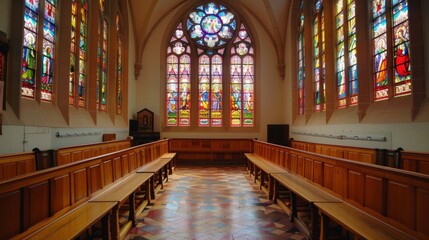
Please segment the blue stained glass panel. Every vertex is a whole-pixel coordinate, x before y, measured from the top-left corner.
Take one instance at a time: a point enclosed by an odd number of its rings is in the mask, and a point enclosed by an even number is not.
[[[46,0],[45,1],[45,10],[44,15],[46,20],[54,24],[55,24],[55,18],[56,14],[55,13],[56,10],[55,6],[50,3]]]
[[[38,12],[39,8],[39,0],[25,0],[25,6],[34,11],[34,12]]]
[[[25,9],[24,22],[24,27],[34,32],[38,31],[37,30],[37,14],[36,14],[32,11],[28,9]]]
[[[44,23],[43,34],[44,38],[52,42],[56,41],[55,40],[55,25],[52,24],[52,23],[45,21]]]

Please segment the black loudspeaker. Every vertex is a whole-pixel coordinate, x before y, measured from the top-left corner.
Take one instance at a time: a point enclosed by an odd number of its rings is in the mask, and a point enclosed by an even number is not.
[[[284,146],[288,146],[289,144],[289,125],[285,124],[268,124],[267,127],[267,142],[275,144]]]
[[[130,119],[129,122],[129,136],[134,136],[132,135],[138,132],[138,122],[139,121]]]

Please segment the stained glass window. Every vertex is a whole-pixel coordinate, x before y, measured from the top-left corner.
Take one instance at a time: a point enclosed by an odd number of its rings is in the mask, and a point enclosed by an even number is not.
[[[38,49],[42,49],[41,54],[40,91],[40,100],[52,102],[54,65],[55,53],[56,23],[56,0],[25,0],[24,7],[24,27],[23,50],[22,71],[21,94],[24,97],[35,99],[36,95],[35,92],[38,79],[36,74],[37,66],[37,53]],[[41,19],[43,26],[39,25]],[[42,30],[42,34],[38,33]]]
[[[375,101],[387,99],[389,95],[398,96],[407,95],[411,93],[411,69],[410,62],[409,39],[408,0],[393,0],[389,1],[383,0],[371,1],[372,7],[373,29],[373,45],[374,75]],[[387,41],[389,35],[393,41],[392,53],[393,59],[388,59],[388,53],[390,46]],[[389,82],[393,81],[393,93],[389,93]],[[393,65],[392,77],[389,74],[390,72],[387,67]],[[391,9],[391,14],[387,15],[387,9]],[[387,26],[391,26],[391,29],[387,29]],[[392,60],[392,64],[388,63]]]
[[[411,69],[410,62],[409,39],[409,32],[408,9],[408,0],[392,0],[392,14],[394,47],[393,51],[394,61],[394,76],[395,96],[407,95],[411,93]]]
[[[375,100],[380,100],[388,98],[388,74],[387,67],[388,63],[387,54],[387,41],[386,0],[372,0],[372,11],[373,27],[372,31],[373,43],[373,56],[374,62],[373,71],[373,75],[375,86]]]
[[[166,114],[166,126],[191,126],[191,110],[195,108],[195,118],[194,124],[200,127],[222,127],[226,126],[237,127],[254,127],[254,51],[250,35],[243,24],[238,26],[238,17],[226,7],[217,3],[209,2],[198,6],[187,15],[177,27],[171,39],[167,49]],[[191,69],[191,48],[195,50],[196,56],[195,61],[196,69]],[[191,92],[191,84],[194,80],[196,92]],[[191,97],[195,100],[196,106],[191,106]],[[229,94],[225,99],[224,92]],[[187,41],[192,41],[196,44],[191,44]],[[230,56],[229,60],[224,58]],[[225,51],[230,51],[227,55]],[[229,120],[226,116],[230,116]]]
[[[108,46],[108,11],[106,11],[106,6],[109,6],[107,0],[100,0],[100,18],[98,24],[98,30],[99,40],[97,58],[97,62],[98,66],[97,71],[97,90],[96,94],[97,104],[97,108],[104,112],[106,111],[107,99],[107,68]]]
[[[326,67],[325,58],[325,40],[324,21],[323,0],[316,0],[314,7],[313,32],[313,46],[314,54],[313,58],[314,62],[314,99],[315,111],[317,112],[325,110],[325,65]]]
[[[43,33],[43,41],[42,62],[41,85],[41,100],[50,101],[52,100],[53,84],[53,76],[55,49],[55,43],[56,17],[56,0],[45,0],[44,22]]]
[[[348,106],[356,105],[358,101],[358,95],[357,97],[358,89],[357,66],[356,43],[356,27],[355,4],[355,0],[337,0],[336,5],[336,28],[337,36],[336,40],[337,50],[337,86],[338,108],[344,108]]]
[[[37,54],[39,19],[39,0],[25,0],[24,19],[24,26],[23,49],[22,71],[21,96],[35,99],[36,79]]]
[[[230,97],[231,107],[230,105],[231,113],[231,127],[252,127],[254,124],[254,56],[253,58],[254,51],[251,40],[248,36],[248,33],[244,26],[242,26],[234,43],[234,47],[231,49],[230,84]]]
[[[116,71],[117,77],[116,81],[117,87],[117,96],[116,94],[117,102],[117,113],[121,115],[122,109],[122,35],[120,18],[119,14],[117,14],[116,19],[116,24],[118,35],[118,41],[117,62],[117,67]]]
[[[304,1],[302,0],[300,4],[300,14],[298,14],[299,18],[298,38],[297,42],[298,48],[297,47],[298,53],[298,99],[299,115],[303,115],[304,114],[305,104],[305,84],[304,86],[305,78],[305,56],[304,52],[305,48],[304,39],[304,20],[303,5]]]
[[[72,0],[72,17],[71,22],[72,26],[71,33],[71,50],[70,69],[69,92],[69,104],[74,105],[77,91],[78,94],[78,107],[85,107],[86,89],[86,64],[85,64],[87,57],[87,35],[88,21],[87,23],[88,15],[88,4],[87,0]],[[76,79],[78,84],[76,85]]]
[[[191,58],[190,56],[191,52],[189,44],[185,36],[182,28],[182,24],[179,24],[172,37],[167,51],[167,70],[166,105],[166,117],[167,115],[166,124],[168,126],[190,126],[191,108]]]

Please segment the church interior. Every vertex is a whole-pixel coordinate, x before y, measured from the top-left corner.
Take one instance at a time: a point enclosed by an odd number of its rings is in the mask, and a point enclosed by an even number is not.
[[[66,238],[140,239],[429,239],[429,137],[429,45],[429,2],[422,0],[122,0],[1,0],[0,17],[0,214],[0,239],[62,236]],[[85,212],[97,214],[83,229],[66,228]],[[210,219],[211,227],[194,225],[202,219]],[[234,207],[253,213],[241,215]],[[128,220],[121,215],[124,208],[129,216]],[[173,232],[180,226],[187,231]],[[238,222],[248,222],[240,229]],[[197,194],[191,198],[183,192]],[[113,196],[120,199],[109,202]]]

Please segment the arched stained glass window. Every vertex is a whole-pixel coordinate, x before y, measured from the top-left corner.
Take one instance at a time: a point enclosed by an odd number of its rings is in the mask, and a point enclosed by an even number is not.
[[[212,2],[207,2],[191,10],[182,20],[174,32],[167,49],[166,90],[166,126],[190,126],[194,125],[200,127],[254,127],[254,49],[249,33],[236,14],[223,5]],[[192,70],[190,66],[191,60],[195,62],[196,68]],[[191,83],[195,83],[194,88],[196,92],[191,92]],[[195,100],[196,106],[191,106],[191,98]],[[189,45],[189,40],[195,43]],[[195,114],[190,113],[195,110]]]
[[[116,82],[117,92],[116,97],[117,105],[116,112],[121,115],[122,109],[122,59],[122,55],[123,57],[122,49],[123,45],[122,44],[122,32],[121,25],[120,16],[118,13],[116,16],[116,24],[118,35],[117,43],[118,45],[117,55]]]
[[[304,85],[305,79],[305,55],[304,50],[305,52],[304,35],[304,20],[305,20],[303,8],[304,2],[305,1],[301,0],[299,9],[300,13],[298,14],[299,18],[298,35],[297,43],[298,59],[298,102],[299,112],[298,110],[299,115],[303,115],[304,114],[305,104],[305,83]]]
[[[44,101],[52,101],[54,69],[55,51],[56,25],[56,12],[57,0],[25,0],[24,5],[24,27],[23,50],[22,70],[21,95],[28,98],[35,99],[36,97],[36,86],[39,81],[40,84],[40,99]],[[38,49],[42,49],[41,56],[41,65],[40,79],[36,76],[37,66],[37,55]],[[42,35],[38,33],[42,31]],[[39,24],[41,22],[44,24]]]
[[[338,108],[344,108],[348,106],[356,105],[358,101],[358,89],[357,66],[356,43],[356,27],[355,4],[355,0],[337,0],[336,5],[336,28],[337,36],[336,40],[337,50],[337,86]]]
[[[373,44],[374,78],[375,100],[383,100],[389,98],[389,96],[401,96],[411,94],[411,69],[410,62],[409,39],[408,0],[393,0],[389,1],[383,0],[371,0],[372,9],[373,29]],[[390,66],[389,61],[392,61],[393,71],[389,74],[388,66]],[[392,82],[393,88],[393,94],[389,92],[389,82]],[[388,59],[388,51],[392,51],[393,60]],[[393,42],[392,48],[387,40],[391,38]],[[391,14],[387,14],[387,10],[391,10]],[[391,25],[391,29],[387,28]]]
[[[252,46],[252,43],[244,26],[242,26],[234,43],[234,46],[231,50],[230,82],[231,120],[231,127],[250,127],[254,125],[254,50]]]
[[[314,99],[315,111],[317,112],[325,110],[325,69],[326,65],[325,60],[325,40],[324,21],[323,0],[316,0],[314,7],[313,32],[313,44],[314,54],[313,58],[314,62]]]
[[[166,114],[167,118],[166,122],[167,126],[190,126],[191,92],[191,52],[189,44],[185,36],[182,28],[182,24],[179,24],[174,33],[170,41],[170,43],[167,49],[167,67],[166,108]]]
[[[78,98],[78,107],[85,107],[86,91],[86,72],[87,50],[88,8],[88,0],[72,0],[72,16],[71,23],[72,27],[71,32],[71,48],[70,69],[69,92],[69,104],[74,105],[76,96],[76,91]],[[76,80],[78,84],[76,86]]]
[[[408,0],[392,0],[392,21],[394,45],[393,53],[394,69],[394,76],[395,96],[407,95],[411,93],[411,71],[410,62],[409,39],[409,32],[408,9]]]
[[[97,59],[98,68],[97,69],[97,92],[96,96],[97,100],[97,108],[104,112],[106,111],[107,99],[107,77],[108,41],[108,21],[109,11],[105,8],[109,5],[107,0],[100,0],[99,5],[100,3],[100,15],[98,29],[99,39]]]

